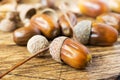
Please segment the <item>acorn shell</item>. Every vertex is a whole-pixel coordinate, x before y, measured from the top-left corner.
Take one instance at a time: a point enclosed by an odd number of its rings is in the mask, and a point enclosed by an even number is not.
[[[35,13],[36,15],[36,10],[34,6],[25,4],[22,4],[18,6],[17,11],[19,12],[19,16],[22,22],[24,23],[26,22],[24,22],[25,20],[26,19],[30,19]]]
[[[52,17],[52,20],[56,23],[57,22],[59,18],[57,12],[54,10],[49,8],[45,8],[47,9],[42,9],[44,10],[40,11],[40,14],[47,14],[47,15]]]
[[[45,48],[49,46],[49,42],[48,41],[44,36],[40,35],[36,35],[34,36],[30,39],[29,40],[27,44],[27,50],[32,54],[34,54],[40,51],[40,50]]]
[[[52,57],[52,58],[58,62],[61,62],[62,63],[61,57],[60,56],[61,48],[63,44],[63,42],[68,38],[66,37],[62,37],[64,36],[56,38],[51,42],[49,50]]]
[[[78,41],[82,43],[83,44],[87,44],[88,43],[91,31],[91,29],[92,21],[88,20],[84,20],[79,22],[78,23],[73,29],[75,35]]]

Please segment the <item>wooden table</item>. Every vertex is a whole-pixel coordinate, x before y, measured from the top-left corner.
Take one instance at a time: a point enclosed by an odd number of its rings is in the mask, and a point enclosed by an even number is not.
[[[78,70],[70,67],[70,66],[63,64],[58,63],[52,59],[49,53],[41,57],[33,59],[21,66],[16,69],[7,75],[3,78],[0,80],[115,80],[115,78],[119,75],[120,71],[120,38],[119,36],[118,42],[115,43],[115,45],[107,47],[102,47],[88,46],[88,47],[90,50],[93,57],[92,63],[87,66],[86,69],[82,70]],[[0,74],[4,73],[6,71],[16,64],[17,63],[26,58],[30,56],[32,55],[27,51],[26,47],[17,46],[13,41],[12,37],[12,33],[10,33],[0,32]]]

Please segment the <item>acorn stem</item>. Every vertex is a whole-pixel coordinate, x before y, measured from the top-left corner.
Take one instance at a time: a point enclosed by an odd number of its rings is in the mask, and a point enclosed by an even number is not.
[[[73,39],[78,42],[78,41],[75,34],[74,35],[73,27],[75,26],[72,25],[70,20],[69,19],[69,18],[66,13],[66,9],[64,7],[65,4],[63,2],[59,7],[60,10],[65,17],[69,24],[71,29],[72,29],[73,33]]]
[[[7,71],[1,75],[0,74],[0,79],[15,69],[25,63],[33,58],[39,54],[43,52],[48,50],[49,48],[50,47],[45,47],[47,48],[42,49],[38,52],[34,54],[26,59],[18,63]]]

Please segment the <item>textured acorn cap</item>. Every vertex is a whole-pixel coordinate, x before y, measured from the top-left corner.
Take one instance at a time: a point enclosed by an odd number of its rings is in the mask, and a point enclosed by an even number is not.
[[[63,42],[68,38],[66,37],[62,37],[64,36],[56,38],[51,42],[49,50],[52,57],[52,58],[58,62],[62,62],[61,59],[60,55],[61,51],[61,46],[62,48]]]
[[[77,23],[77,24],[73,29],[75,35],[78,41],[82,43],[83,44],[87,44],[90,36],[91,30],[92,21],[88,20],[84,20]]]
[[[49,46],[49,42],[48,41],[44,36],[40,35],[36,35],[34,36],[30,39],[29,40],[27,44],[27,48],[30,53],[33,54],[39,52],[40,50],[45,48]]]

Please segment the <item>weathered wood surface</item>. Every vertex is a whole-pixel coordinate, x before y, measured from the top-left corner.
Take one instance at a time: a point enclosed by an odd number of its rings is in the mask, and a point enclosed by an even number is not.
[[[115,80],[115,78],[120,72],[120,38],[119,36],[118,42],[115,43],[115,45],[107,47],[102,47],[88,46],[93,56],[93,59],[91,64],[83,70],[77,70],[68,66],[64,64],[60,64],[53,60],[49,54],[49,53],[44,56],[40,58],[35,58],[26,63],[13,71],[7,75],[3,78],[0,80]],[[32,55],[30,54],[29,54],[26,48],[27,47],[16,46],[12,39],[12,33],[8,33],[0,32],[0,74],[4,73],[6,71],[13,66],[18,62]]]

